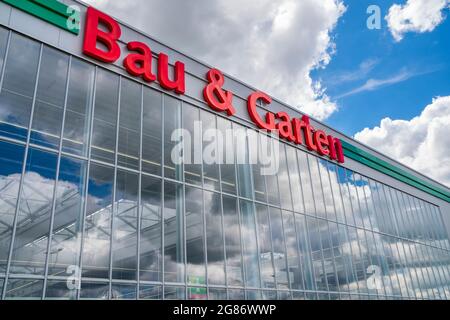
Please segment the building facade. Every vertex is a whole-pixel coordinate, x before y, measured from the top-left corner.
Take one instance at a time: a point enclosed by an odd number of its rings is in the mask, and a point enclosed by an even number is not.
[[[119,57],[106,62],[87,50],[88,27],[87,6],[77,1],[33,1],[1,0],[0,10],[0,299],[418,299],[450,299],[450,189],[312,119],[310,123],[316,132],[323,131],[338,139],[335,158],[330,155],[331,143],[322,155],[316,138],[314,150],[291,139],[280,139],[279,168],[276,174],[262,175],[259,164],[239,162],[239,158],[248,159],[258,147],[258,137],[265,136],[278,141],[274,135],[260,130],[249,110],[247,98],[256,90],[229,76],[224,76],[225,88],[233,94],[233,111],[231,115],[208,104],[204,93],[210,67],[120,22]],[[233,154],[231,163],[207,163],[204,159],[192,164],[174,162],[172,152],[177,143],[173,139],[173,132],[182,128],[193,135],[198,122],[202,131],[239,132],[245,138],[223,145],[224,154]],[[145,62],[138,63],[134,74],[125,66],[127,44],[137,40],[147,44],[154,60],[150,70],[144,70]],[[296,110],[272,98],[270,103],[258,103],[258,110],[306,119]],[[183,63],[184,86],[164,81],[163,51],[169,58],[169,77],[176,76],[178,60]],[[105,52],[112,49],[94,30]],[[109,25],[100,15],[96,21]],[[345,159],[338,161],[340,150]],[[157,79],[148,81],[152,73]]]

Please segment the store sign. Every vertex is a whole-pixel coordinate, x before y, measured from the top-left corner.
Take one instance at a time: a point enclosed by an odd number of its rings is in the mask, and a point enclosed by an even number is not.
[[[249,116],[258,128],[268,131],[278,131],[280,138],[306,147],[322,156],[326,156],[343,164],[345,162],[341,140],[312,127],[309,117],[305,115],[301,118],[292,118],[285,112],[272,113],[268,111],[263,118],[258,112],[258,102],[262,102],[267,105],[273,101],[267,94],[258,91],[253,93],[248,97],[247,106]],[[185,93],[185,64],[177,60],[173,66],[172,78],[169,74],[169,57],[163,53],[159,53],[156,76],[152,70],[153,58],[151,48],[143,42],[133,41],[127,44],[128,53],[122,63],[127,72],[132,76],[141,78],[148,83],[158,81],[159,85],[163,88],[181,95]],[[118,41],[121,36],[121,29],[119,24],[111,17],[89,6],[87,11],[83,49],[83,53],[97,60],[107,63],[114,63],[121,58],[121,51]],[[229,116],[235,115],[236,111],[233,105],[233,93],[223,89],[225,79],[221,71],[212,68],[206,75],[207,84],[203,91],[204,100],[212,110],[225,113]]]

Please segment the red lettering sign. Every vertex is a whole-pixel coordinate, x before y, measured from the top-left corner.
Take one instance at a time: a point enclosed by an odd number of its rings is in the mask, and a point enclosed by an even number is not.
[[[159,53],[157,70],[159,71],[156,77],[152,72],[152,51],[145,43],[132,41],[127,44],[127,48],[130,52],[124,59],[123,64],[127,72],[133,76],[140,77],[147,82],[158,81],[162,88],[173,91],[179,94],[185,94],[185,65],[181,62],[177,61],[174,65],[173,80],[170,79],[169,72],[169,65],[168,56],[163,53]],[[106,63],[114,63],[121,57],[121,50],[118,41],[121,35],[121,29],[119,24],[111,17],[89,6],[86,15],[85,35],[83,47],[83,53],[93,58]],[[106,50],[98,48],[98,44],[104,45]],[[100,25],[109,31],[105,32],[100,29]]]
[[[247,102],[247,110],[250,117],[258,128],[268,131],[277,130],[280,138],[301,145],[305,145],[308,150],[316,152],[322,156],[327,156],[333,160],[344,163],[344,155],[341,141],[321,130],[316,130],[310,123],[309,117],[305,115],[300,118],[292,118],[285,112],[279,112],[275,114],[267,111],[265,117],[261,117],[257,110],[259,101],[267,105],[272,102],[271,97],[262,92],[258,91],[249,95]],[[161,87],[179,94],[185,94],[185,64],[177,60],[173,67],[173,72],[170,72],[169,57],[163,53],[158,54],[157,76],[152,73],[152,64],[153,58],[151,48],[143,42],[132,41],[128,43],[126,47],[129,52],[123,61],[124,68],[132,76],[139,77],[148,82],[158,81]],[[121,50],[118,42],[121,35],[120,25],[111,17],[89,6],[87,11],[83,53],[93,58],[106,63],[114,63],[121,57]],[[221,71],[212,68],[206,75],[207,84],[203,91],[203,98],[210,108],[218,112],[226,112],[228,116],[234,115],[236,111],[233,105],[233,93],[223,89],[225,78]],[[105,48],[98,48],[99,44]]]

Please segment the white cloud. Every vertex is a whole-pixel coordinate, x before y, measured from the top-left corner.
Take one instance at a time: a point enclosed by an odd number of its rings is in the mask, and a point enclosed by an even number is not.
[[[146,0],[114,1],[88,0],[88,2],[125,21],[179,49],[201,59],[246,82],[284,101],[319,119],[325,119],[337,110],[337,106],[326,94],[320,82],[313,81],[310,75],[311,71],[328,64],[335,47],[330,35],[339,19],[346,10],[342,0],[304,0],[300,1],[286,0],[273,1],[269,0],[249,0],[244,3],[239,0],[199,0],[194,3],[188,1]]]
[[[426,107],[420,115],[410,120],[393,120],[387,117],[381,121],[380,125],[372,129],[366,128],[355,135],[356,139],[373,147],[399,161],[449,186],[450,186],[450,137],[449,133],[450,123],[450,96],[434,98],[432,103]]]
[[[396,41],[401,41],[405,33],[410,32],[424,33],[433,31],[445,18],[443,11],[449,7],[450,0],[409,0],[403,5],[395,4],[390,7],[389,12],[386,18],[390,30],[393,36]]]

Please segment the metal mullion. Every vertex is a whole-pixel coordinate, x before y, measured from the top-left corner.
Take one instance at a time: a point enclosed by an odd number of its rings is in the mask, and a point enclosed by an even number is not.
[[[223,199],[222,176],[222,172],[221,174],[222,165],[219,165],[219,191],[220,203],[221,217],[222,239],[223,246],[224,268],[224,280],[225,286],[224,284],[227,300],[228,298],[228,290],[226,289],[227,283],[227,272],[226,253],[225,230],[224,226],[223,205]],[[216,128],[218,131],[218,125],[217,116],[215,117],[216,121]],[[205,228],[205,243],[207,242],[206,233],[206,225]],[[208,300],[209,298],[209,282],[208,284]],[[206,224],[206,211],[205,213],[205,226]],[[208,264],[207,262],[206,269],[207,271],[208,269]],[[222,159],[226,160],[225,159],[222,154]],[[223,146],[222,149],[220,152],[223,152]],[[205,247],[205,252],[207,252],[207,250]],[[208,263],[208,260],[206,256],[206,260]],[[225,138],[226,136],[226,131],[225,133]]]
[[[279,210],[281,222],[282,233],[281,235],[283,238],[284,245],[285,255],[286,272],[287,275],[288,285],[289,290],[291,290],[291,286],[289,272],[289,266],[287,256],[287,250],[286,241],[283,223],[283,212],[280,188],[279,178],[280,178],[278,174],[277,173],[276,179],[278,194],[279,203],[279,208],[276,209]],[[279,293],[277,290],[277,293],[277,297],[280,298]],[[280,291],[280,288],[278,288],[278,282],[277,285],[276,289]],[[274,271],[275,275],[277,274],[275,268]],[[285,152],[285,149],[283,145],[283,152]],[[287,165],[287,159],[285,155],[286,161],[286,167]],[[291,205],[292,203],[292,196],[291,198]],[[270,218],[270,211],[269,213],[269,220]],[[275,264],[275,261],[272,262]],[[292,207],[293,209],[293,204]],[[273,246],[272,249],[273,251]],[[274,256],[273,259],[274,261]]]
[[[199,111],[199,118],[202,128],[201,133],[202,131],[202,136],[200,140],[202,153],[201,171],[202,201],[202,211],[201,215],[203,224],[203,239],[204,261],[205,265],[204,267],[205,277],[205,281],[207,296],[207,300],[209,300],[209,287],[208,268],[207,245],[206,221],[205,198],[205,191],[204,182],[205,178],[203,158],[203,122],[201,118],[201,114]],[[220,165],[219,168],[219,187],[221,190],[220,169]],[[214,116],[214,126],[216,130],[217,128],[216,121],[216,116]],[[199,142],[194,138],[194,143]],[[187,244],[187,237],[186,242]],[[187,266],[187,259],[186,264]],[[183,163],[184,165],[184,160]]]
[[[118,168],[117,169],[118,157],[119,134],[120,128],[120,118],[122,87],[122,78],[123,77],[119,76],[118,93],[117,110],[116,129],[115,144],[114,165],[114,171],[112,199],[112,205],[110,217],[111,217],[110,228],[110,236],[109,269],[109,299],[112,299],[112,280],[113,258],[114,234],[114,222],[118,207],[116,196]]]
[[[20,179],[17,199],[13,222],[11,239],[6,271],[5,270],[4,289],[2,295],[2,300],[4,300],[6,295],[7,284],[11,265],[11,261],[14,248],[14,244],[17,226],[20,203],[22,195],[22,190],[28,157],[28,153],[30,146],[31,129],[33,120],[37,91],[41,65],[43,50],[43,44],[41,44],[40,49],[34,87],[32,104],[30,112],[30,117],[28,125],[28,130],[27,135],[26,144],[24,152],[24,160],[22,166],[22,170]],[[6,63],[3,64],[6,66]]]
[[[181,202],[182,206],[182,216],[183,232],[182,241],[184,257],[183,265],[184,275],[184,279],[185,299],[188,300],[188,289],[187,266],[187,240],[186,233],[187,229],[186,224],[186,189],[184,173],[185,173],[185,164],[182,160],[181,169],[181,181],[177,183],[175,183],[177,189],[180,182],[181,182],[182,186],[182,196],[183,198]],[[184,124],[183,117],[183,101],[180,101],[178,114],[180,118],[178,122],[179,128],[183,128]],[[176,169],[177,169],[175,164],[175,180],[177,177]],[[200,112],[198,112],[199,119],[200,121]],[[203,197],[203,188],[202,190],[202,199]],[[203,177],[202,179],[202,187],[203,185]],[[177,196],[177,191],[174,195]]]
[[[141,94],[140,117],[139,150],[139,162],[138,167],[139,165],[138,184],[138,201],[137,224],[137,254],[136,277],[137,282],[136,291],[137,291],[136,295],[136,299],[140,301],[140,261],[141,229],[142,207],[142,163],[143,141],[143,119],[144,97],[144,88],[141,83]]]
[[[67,79],[65,89],[65,93],[63,110],[61,130],[59,145],[58,150],[58,157],[56,170],[55,187],[54,185],[53,196],[50,223],[49,233],[47,247],[47,252],[45,265],[44,278],[43,290],[42,295],[42,299],[45,299],[47,281],[48,271],[49,258],[51,254],[51,247],[53,231],[55,211],[56,209],[56,200],[58,184],[59,180],[61,156],[62,149],[63,135],[65,127],[65,120],[67,105],[69,87],[71,70],[72,56],[69,56],[68,66],[66,78]]]
[[[165,251],[164,244],[165,246],[164,235],[164,226],[165,204],[165,145],[164,147],[165,139],[165,112],[164,108],[165,102],[165,95],[161,93],[161,103],[160,107],[161,111],[162,121],[161,132],[162,130],[161,141],[161,192],[161,252],[162,259],[161,264],[161,278],[162,286],[161,290],[162,294],[162,300],[165,300],[165,265],[164,261],[165,255]]]
[[[258,258],[259,281],[259,288],[262,289],[261,264],[261,258],[259,252],[259,237],[258,226],[256,216],[257,213],[255,201],[255,190],[254,181],[253,170],[251,162],[251,150],[249,142],[247,145],[248,149],[249,162],[250,172],[250,177],[252,196],[253,200],[252,198],[253,218],[254,225],[256,240],[256,250]],[[256,132],[257,140],[259,137],[259,132]],[[247,138],[249,138],[249,136],[247,133]]]
[[[85,195],[86,198],[83,205],[83,215],[81,223],[81,243],[80,247],[79,260],[79,273],[80,279],[78,279],[79,283],[79,286],[77,290],[77,299],[80,300],[81,287],[81,283],[83,255],[84,246],[85,238],[84,240],[85,232],[85,227],[87,215],[87,201],[89,189],[88,187],[89,183],[90,169],[92,159],[91,158],[91,148],[93,133],[94,113],[95,109],[96,93],[98,69],[96,65],[94,71],[94,76],[92,94],[89,105],[88,115],[89,125],[89,131],[87,145],[87,159],[86,182],[84,188]]]
[[[8,35],[4,57],[2,69],[0,72],[0,94],[1,92],[3,87],[4,77],[6,72],[6,68],[8,57],[11,39],[12,35],[12,31],[10,30],[8,30]]]
[[[239,169],[237,165],[237,152],[234,152],[235,164],[235,168],[236,190],[236,197],[237,195],[236,201],[238,217],[239,236],[240,238],[240,248],[241,262],[240,266],[241,270],[241,274],[243,282],[244,296],[245,298],[246,290],[245,292],[246,286],[246,278],[244,261],[243,254],[243,250],[241,226],[240,205],[239,181]],[[236,151],[237,151],[236,147],[237,147],[235,143],[234,142],[234,134],[233,136],[233,146],[235,150]],[[232,128],[234,131],[234,127],[232,123]]]

